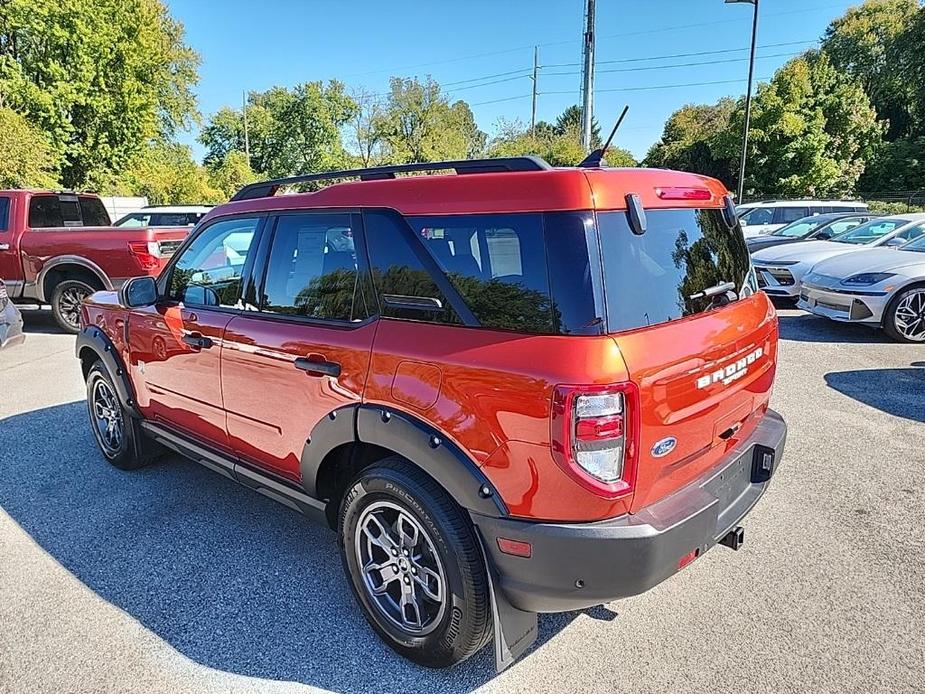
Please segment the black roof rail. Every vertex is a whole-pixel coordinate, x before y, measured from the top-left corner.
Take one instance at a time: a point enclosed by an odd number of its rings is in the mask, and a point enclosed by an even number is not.
[[[281,187],[317,181],[345,178],[359,178],[364,181],[396,178],[396,174],[430,171],[454,170],[458,174],[541,171],[553,169],[548,163],[539,157],[522,156],[513,157],[418,163],[306,174],[254,183],[245,186],[232,197],[230,201],[235,201],[275,196]]]

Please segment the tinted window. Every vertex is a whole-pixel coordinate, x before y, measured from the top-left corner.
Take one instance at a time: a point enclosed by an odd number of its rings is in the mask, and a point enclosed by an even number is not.
[[[716,304],[717,299],[694,297],[700,292],[727,282],[732,284],[732,293],[723,293],[722,298],[731,299],[751,293],[749,254],[739,227],[730,230],[725,224],[721,210],[647,210],[647,232],[639,237],[630,230],[625,212],[606,212],[598,215],[606,292],[609,331],[631,329],[673,320],[709,309]]]
[[[775,223],[789,223],[800,219],[809,215],[811,211],[806,207],[783,207],[778,209],[778,214],[775,219]]]
[[[554,333],[554,322],[549,289],[542,216],[538,214],[506,214],[424,217],[409,218],[409,222],[427,249],[483,327],[538,333]]]
[[[0,197],[0,231],[6,231],[9,227],[9,217],[10,199],[6,197]]]
[[[392,214],[376,212],[364,213],[364,227],[373,281],[379,296],[380,314],[387,317],[457,324],[461,321],[436,283],[433,276],[411,244],[414,240],[411,231],[404,221]],[[427,256],[422,246],[419,251]],[[438,271],[436,265],[431,269]]]
[[[48,228],[63,227],[63,222],[62,213],[58,198],[57,196],[45,195],[41,196],[33,196],[30,201],[29,216],[29,228]]]
[[[199,213],[160,213],[152,215],[150,224],[153,226],[175,227],[190,226],[195,225],[204,214]]]
[[[250,218],[217,222],[200,233],[183,252],[172,269],[169,291],[170,297],[189,305],[235,307],[239,305],[242,277],[245,261],[249,252],[258,220]]]
[[[111,222],[108,212],[100,199],[93,197],[80,196],[79,201],[80,212],[83,226],[110,226]]]
[[[760,225],[769,224],[772,222],[774,214],[774,208],[762,207],[758,207],[746,212],[740,219],[743,224],[748,225]]]
[[[358,282],[359,277],[353,231],[355,218],[349,214],[305,214],[282,216],[278,219],[270,253],[261,310],[277,313],[340,321],[363,320],[368,314]]]

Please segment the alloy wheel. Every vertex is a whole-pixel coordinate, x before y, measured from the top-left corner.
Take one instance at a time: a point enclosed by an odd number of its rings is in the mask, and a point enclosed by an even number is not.
[[[75,329],[79,329],[79,312],[81,303],[93,293],[81,287],[73,286],[75,287],[69,287],[62,292],[58,300],[59,313],[62,319],[71,327]]]
[[[377,501],[365,508],[360,518],[355,535],[355,550],[365,589],[370,600],[387,620],[403,631],[413,636],[422,636],[434,630],[441,622],[448,602],[446,574],[430,536],[417,519],[398,505],[385,501]]]
[[[121,449],[125,433],[123,415],[121,406],[112,388],[108,382],[101,378],[95,382],[91,404],[97,438],[105,453],[110,456],[118,454]]]
[[[894,324],[897,332],[910,341],[921,342],[925,341],[925,289],[916,289],[906,294],[898,303],[894,312]]]

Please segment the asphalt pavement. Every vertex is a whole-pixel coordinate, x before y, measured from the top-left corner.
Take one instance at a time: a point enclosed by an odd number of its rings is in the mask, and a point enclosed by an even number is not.
[[[781,311],[781,355],[773,404],[790,424],[786,454],[771,489],[745,521],[746,544],[738,553],[716,547],[672,579],[641,596],[585,612],[540,616],[540,641],[528,655],[500,676],[495,674],[489,648],[450,672],[421,669],[392,654],[366,625],[345,583],[333,534],[269,500],[176,456],[137,472],[121,472],[103,462],[87,425],[84,388],[73,352],[74,338],[58,333],[46,313],[26,313],[27,343],[0,353],[0,692],[409,692],[838,692],[924,692],[925,676],[925,347],[894,344],[877,332],[788,311]]]

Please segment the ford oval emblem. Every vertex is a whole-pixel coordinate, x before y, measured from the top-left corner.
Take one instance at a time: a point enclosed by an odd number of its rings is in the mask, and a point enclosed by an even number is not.
[[[670,453],[675,447],[678,441],[673,437],[667,437],[655,443],[651,449],[652,456],[657,458],[662,457]]]

